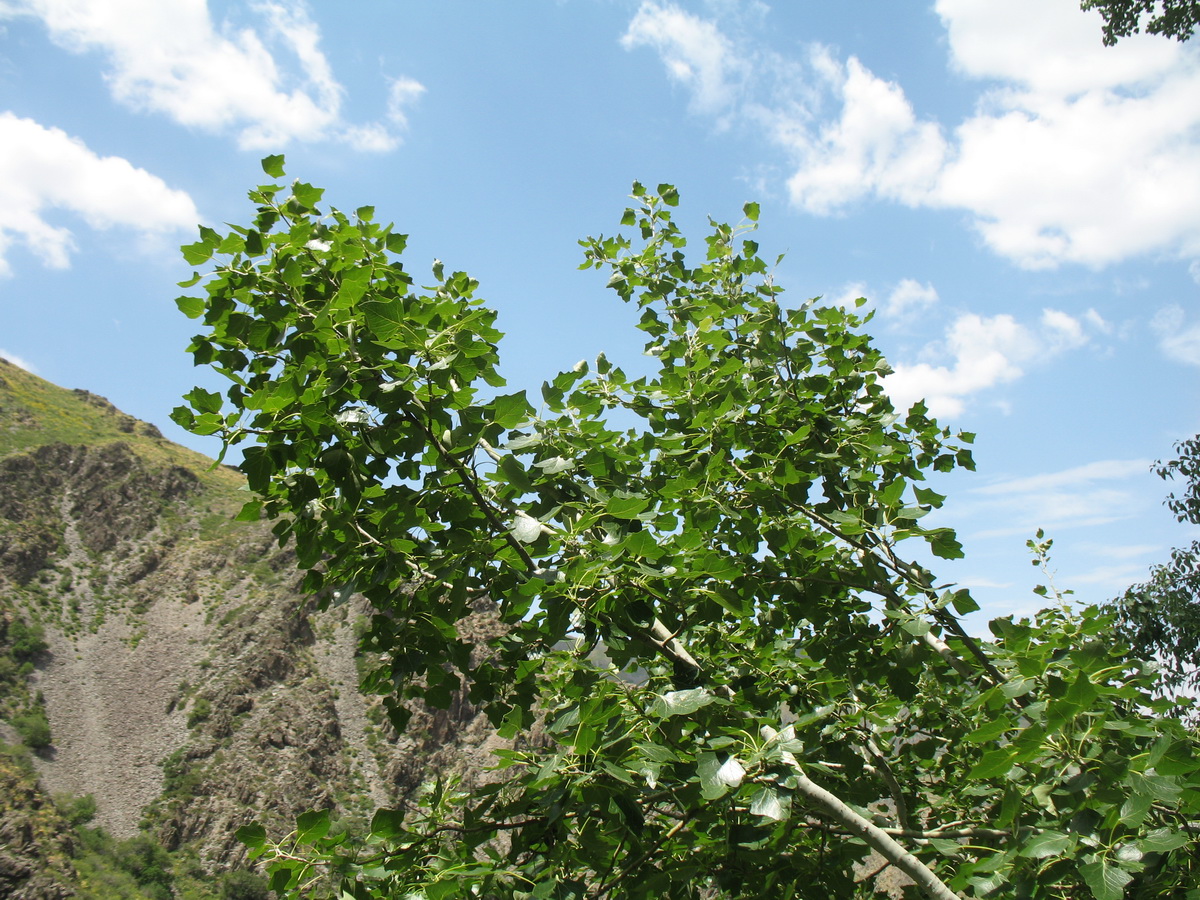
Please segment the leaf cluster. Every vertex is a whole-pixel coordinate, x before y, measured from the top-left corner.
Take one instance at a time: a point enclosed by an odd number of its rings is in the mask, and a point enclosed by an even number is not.
[[[1196,28],[1200,23],[1200,2],[1196,0],[1082,0],[1081,8],[1085,10],[1098,9],[1104,19],[1103,43],[1108,46],[1116,45],[1118,39],[1138,33],[1144,28],[1147,33],[1171,37],[1182,42],[1193,36]]]

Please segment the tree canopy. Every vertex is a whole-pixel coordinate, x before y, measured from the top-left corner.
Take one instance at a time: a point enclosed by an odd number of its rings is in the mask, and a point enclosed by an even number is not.
[[[300,181],[256,187],[252,222],[223,234],[206,227],[184,251],[201,294],[178,299],[181,311],[205,325],[189,350],[231,382],[224,394],[196,387],[173,416],[184,427],[244,447],[242,467],[254,495],[241,517],[270,516],[280,541],[294,544],[306,587],[330,602],[357,591],[375,610],[362,644],[383,662],[363,680],[402,729],[413,701],[439,706],[465,695],[511,743],[495,754],[503,778],[468,792],[451,783],[431,784],[419,809],[377,811],[366,834],[331,833],[328,810],[303,815],[289,836],[248,825],[239,835],[272,870],[272,888],[291,897],[322,889],[342,897],[660,898],[869,896],[876,871],[899,870],[927,897],[1173,897],[1199,883],[1200,758],[1195,737],[1153,695],[1154,673],[1111,639],[1112,620],[1096,609],[1074,611],[1043,587],[1052,605],[1032,621],[994,620],[986,640],[973,636],[958,618],[978,609],[967,590],[943,582],[901,550],[915,544],[941,559],[963,555],[952,529],[925,523],[945,499],[925,483],[926,473],[972,466],[969,434],[951,434],[919,405],[896,411],[880,384],[889,367],[863,329],[870,316],[814,300],[788,303],[753,235],[760,210],[750,202],[737,226],[715,221],[695,251],[673,220],[677,191],[635,184],[619,233],[582,240],[584,269],[598,270],[619,299],[638,308],[649,374],[633,375],[604,356],[548,378],[536,400],[506,389],[499,369],[497,315],[477,295],[477,281],[436,261],[423,287],[400,261],[407,240],[365,206],[350,215],[323,204],[322,190]],[[464,639],[457,623],[489,604],[504,626],[477,646]],[[266,158],[265,172],[283,177],[282,157]],[[1049,541],[1030,542],[1043,562]]]
[[[1163,665],[1162,680],[1167,689],[1200,687],[1200,541],[1193,541],[1190,546],[1175,549],[1167,563],[1154,566],[1147,581],[1130,587],[1114,603],[1119,631],[1141,655],[1161,661]],[[1170,492],[1165,503],[1179,522],[1200,525],[1200,435],[1176,444],[1177,458],[1155,464],[1155,471],[1165,479],[1181,478],[1185,483],[1181,493]]]
[[[1200,0],[1082,0],[1081,8],[1085,10],[1097,9],[1104,19],[1103,39],[1104,45],[1115,45],[1119,39],[1142,31],[1167,37],[1172,37],[1182,42],[1191,38],[1200,22]]]

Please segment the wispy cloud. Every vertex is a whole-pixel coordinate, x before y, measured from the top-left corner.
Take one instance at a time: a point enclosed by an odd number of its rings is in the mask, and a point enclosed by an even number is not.
[[[730,108],[737,98],[739,86],[747,74],[744,62],[735,52],[732,42],[721,33],[716,24],[685,12],[673,4],[643,3],[631,21],[620,43],[627,49],[650,46],[660,55],[671,79],[687,88],[692,94],[691,107],[696,112],[720,115]]]
[[[897,318],[904,317],[916,312],[930,308],[938,302],[938,293],[930,283],[922,284],[912,279],[905,278],[895,285],[881,306],[881,312],[886,316]]]
[[[788,187],[794,205],[816,215],[832,215],[863,199],[879,199],[911,206],[966,211],[987,247],[1022,266],[1036,269],[1071,262],[1097,266],[1152,252],[1200,258],[1200,48],[1137,35],[1110,49],[1101,45],[1097,17],[1081,12],[1075,0],[941,0],[935,5],[945,27],[952,69],[980,87],[976,110],[952,126],[918,114],[900,84],[877,77],[854,55],[840,60],[831,49],[815,45],[793,59],[781,61],[743,37],[726,35],[719,19],[703,19],[671,3],[646,0],[624,38],[625,47],[653,47],[674,79],[691,90],[693,110],[714,114],[723,127],[736,120],[768,136],[793,162]]]
[[[0,114],[0,275],[11,274],[6,254],[16,242],[23,245],[51,268],[67,268],[74,245],[72,233],[66,226],[49,224],[44,215],[49,208],[76,213],[90,228],[127,227],[148,235],[193,227],[200,217],[188,193],[170,188],[159,178],[119,157],[102,157],[64,132],[6,112]]]
[[[1177,362],[1196,366],[1200,366],[1200,320],[1189,321],[1183,309],[1176,304],[1159,310],[1151,321],[1151,328],[1159,339],[1160,348],[1167,357]]]
[[[1138,483],[1152,477],[1150,470],[1151,461],[1146,459],[1101,460],[1059,471],[1001,481],[968,491],[959,515],[969,513],[977,520],[1009,522],[1002,529],[985,529],[971,536],[978,538],[1005,536],[1031,536],[1040,527],[1052,535],[1067,529],[1105,524],[1133,516],[1144,504],[1144,488]],[[1130,562],[1125,568],[1133,571],[1139,567]]]
[[[5,350],[0,347],[0,357],[17,366],[31,373],[36,374],[36,370],[32,365],[22,358]]]
[[[974,494],[1004,496],[1058,492],[1070,488],[1086,487],[1104,481],[1117,480],[1144,475],[1150,471],[1151,461],[1142,459],[1129,460],[1106,460],[1093,462],[1059,471],[1003,481],[974,489]]]
[[[86,0],[16,0],[0,7],[0,16],[28,15],[42,20],[54,42],[73,53],[98,52],[106,59],[105,79],[114,98],[133,109],[165,115],[182,125],[218,134],[233,133],[242,149],[276,149],[292,141],[338,140],[367,151],[389,150],[398,144],[404,121],[394,103],[385,121],[356,126],[343,122],[340,111],[344,91],[320,47],[320,32],[300,2],[260,2],[253,5],[261,24],[257,29],[216,24],[204,0],[183,3],[158,0],[111,0],[102,4]],[[412,99],[414,82],[404,79],[406,99]]]
[[[944,340],[927,346],[921,353],[923,361],[893,363],[894,373],[884,378],[884,387],[898,409],[907,409],[913,402],[923,399],[933,416],[952,417],[963,414],[967,399],[996,386],[1015,381],[1031,366],[1045,363],[1057,355],[1088,343],[1089,338],[1085,324],[1093,327],[1097,314],[1078,319],[1058,310],[1045,309],[1036,325],[1021,324],[1013,316],[1005,314],[988,317],[970,313],[959,315],[947,329]]]

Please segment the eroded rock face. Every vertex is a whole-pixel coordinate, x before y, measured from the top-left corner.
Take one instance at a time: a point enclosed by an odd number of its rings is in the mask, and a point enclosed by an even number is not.
[[[239,503],[206,498],[199,477],[181,466],[154,466],[119,441],[97,447],[50,445],[0,460],[0,525],[7,540],[0,557],[0,582],[14,587],[26,614],[42,621],[49,648],[32,680],[44,698],[54,743],[38,762],[42,781],[50,791],[96,796],[97,822],[119,837],[132,836],[147,817],[171,847],[194,841],[212,861],[226,861],[241,854],[232,832],[253,818],[284,821],[309,808],[341,805],[354,791],[349,749],[343,740],[329,682],[320,675],[312,651],[311,601],[296,592],[290,555],[278,548],[265,523],[229,522]]]
[[[44,790],[96,797],[97,823],[121,838],[148,827],[169,850],[191,844],[213,868],[244,862],[244,849],[233,836],[239,826],[258,820],[275,833],[286,834],[300,812],[326,807],[361,817],[411,795],[437,773],[462,772],[470,780],[485,777],[497,739],[487,721],[460,695],[447,710],[417,710],[406,736],[392,734],[375,702],[359,695],[353,624],[369,610],[352,603],[324,613],[299,591],[291,552],[279,548],[267,524],[230,521],[245,499],[233,481],[223,494],[187,467],[150,461],[134,446],[118,441],[98,446],[51,444],[0,459],[0,593],[45,628],[48,648],[32,678],[31,688],[42,693],[54,743],[37,761]],[[485,610],[465,624],[481,641],[497,633],[495,616]]]

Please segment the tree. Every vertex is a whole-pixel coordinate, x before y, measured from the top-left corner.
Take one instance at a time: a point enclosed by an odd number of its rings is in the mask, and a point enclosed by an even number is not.
[[[945,499],[924,484],[925,472],[972,466],[969,436],[939,428],[920,403],[899,415],[880,384],[889,369],[854,311],[810,301],[788,305],[751,236],[760,210],[748,203],[738,227],[715,222],[696,261],[672,218],[677,191],[636,185],[619,235],[585,239],[583,269],[599,269],[621,299],[638,307],[651,373],[634,378],[603,356],[547,380],[536,408],[523,392],[502,392],[495,321],[469,276],[434,262],[431,285],[418,288],[398,257],[407,240],[362,207],[353,216],[321,206],[322,190],[299,181],[255,188],[253,223],[222,234],[207,228],[183,252],[192,265],[224,260],[182,284],[205,288],[177,305],[205,325],[190,352],[233,382],[224,395],[196,387],[173,416],[183,426],[245,447],[241,467],[254,494],[240,518],[270,517],[281,542],[293,542],[306,587],[329,601],[359,591],[376,610],[362,644],[384,660],[364,681],[402,729],[412,701],[444,706],[461,690],[514,744],[496,755],[506,779],[467,793],[450,784],[431,785],[418,810],[378,810],[363,841],[331,835],[328,810],[304,814],[287,837],[249,825],[238,834],[271,869],[273,890],[301,896],[322,882],[350,897],[848,897],[870,892],[862,867],[900,869],[929,897],[1155,896],[1200,883],[1194,844],[1200,783],[1197,740],[1150,695],[1154,675],[1109,639],[1111,618],[1058,605],[1031,622],[997,619],[987,642],[971,636],[957,618],[978,608],[968,594],[900,555],[901,544],[920,541],[938,558],[962,556],[952,530],[922,523]],[[464,641],[455,623],[489,603],[506,627],[481,647]],[[283,158],[267,157],[264,171],[281,178]]]
[[[1182,42],[1191,38],[1200,22],[1200,0],[1082,0],[1081,6],[1083,10],[1097,9],[1104,19],[1103,42],[1109,46],[1115,45],[1119,39],[1139,32],[1144,28],[1149,33],[1175,38]]]
[[[1200,541],[1193,541],[1189,547],[1174,550],[1168,563],[1152,567],[1149,581],[1132,586],[1113,603],[1122,635],[1141,655],[1163,662],[1162,685],[1169,690],[1200,686]],[[1187,483],[1182,495],[1169,494],[1165,503],[1179,521],[1200,525],[1200,435],[1175,445],[1179,458],[1154,464],[1157,474],[1164,479],[1173,479],[1177,474]]]

